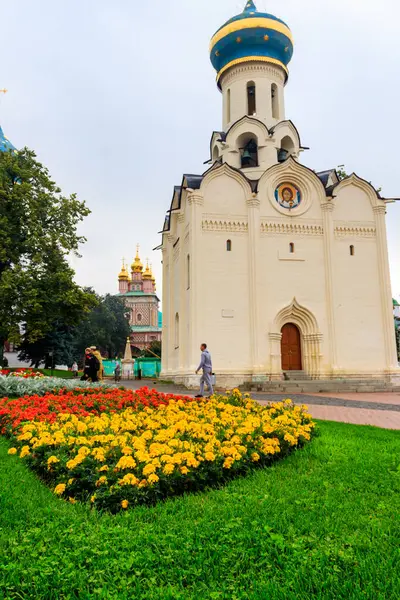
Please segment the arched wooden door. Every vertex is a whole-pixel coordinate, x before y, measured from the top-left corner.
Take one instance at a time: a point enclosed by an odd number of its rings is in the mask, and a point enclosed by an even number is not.
[[[282,335],[281,345],[282,367],[282,371],[298,370],[302,370],[301,343],[301,339],[300,332],[296,325],[288,323],[283,326],[281,331]]]

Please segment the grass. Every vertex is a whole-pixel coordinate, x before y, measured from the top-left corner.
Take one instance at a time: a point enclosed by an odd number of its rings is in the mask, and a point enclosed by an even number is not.
[[[39,369],[37,370],[47,376],[51,376],[63,379],[72,379],[73,375],[72,371],[63,370],[59,369]],[[80,371],[77,377],[81,377],[84,371]]]
[[[18,458],[7,455],[8,443],[3,439],[0,443],[0,598],[59,599],[230,600],[312,600],[394,599],[400,597],[400,557],[398,546],[400,535],[400,436],[398,432],[336,423],[322,422],[320,426],[321,435],[305,448],[269,468],[232,482],[224,488],[168,501],[152,508],[141,508],[116,516],[96,514],[84,506],[67,504],[57,499],[29,472]]]

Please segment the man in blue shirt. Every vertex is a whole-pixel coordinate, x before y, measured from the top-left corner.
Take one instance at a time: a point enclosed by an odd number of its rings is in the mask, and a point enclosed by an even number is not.
[[[211,397],[214,394],[213,389],[211,376],[212,374],[212,361],[211,356],[209,352],[205,343],[200,345],[201,355],[201,361],[199,366],[196,371],[196,375],[202,369],[203,373],[201,377],[200,384],[200,394],[195,397],[200,398],[204,396],[204,386],[206,383]]]

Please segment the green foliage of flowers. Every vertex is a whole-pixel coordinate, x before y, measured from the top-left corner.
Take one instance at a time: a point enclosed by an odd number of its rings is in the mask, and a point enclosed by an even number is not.
[[[25,379],[17,377],[0,376],[0,397],[21,397],[27,395],[43,395],[48,392],[58,391],[63,389],[70,390],[77,388],[85,389],[103,387],[110,388],[111,384],[100,382],[94,384],[89,382],[77,380],[69,380],[53,377],[45,377],[38,379]]]

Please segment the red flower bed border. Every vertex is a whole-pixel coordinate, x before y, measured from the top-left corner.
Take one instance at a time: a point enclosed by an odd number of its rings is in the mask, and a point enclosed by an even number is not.
[[[0,399],[0,432],[4,434],[9,433],[15,433],[21,423],[34,420],[54,422],[60,413],[70,413],[82,416],[93,414],[110,413],[119,412],[129,407],[142,409],[148,407],[155,408],[161,405],[166,405],[172,400],[193,401],[192,397],[161,393],[156,390],[145,387],[135,391],[122,388],[93,388],[87,389],[77,388],[73,390],[61,390],[55,393],[47,393],[43,396],[34,395],[12,400],[5,398]]]

